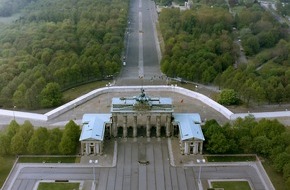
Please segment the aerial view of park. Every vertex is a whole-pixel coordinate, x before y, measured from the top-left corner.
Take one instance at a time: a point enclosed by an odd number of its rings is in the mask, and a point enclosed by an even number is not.
[[[102,189],[145,190],[149,189],[212,190],[290,190],[290,7],[288,0],[93,0],[0,0],[0,184],[1,190],[69,190],[76,189],[83,190]]]

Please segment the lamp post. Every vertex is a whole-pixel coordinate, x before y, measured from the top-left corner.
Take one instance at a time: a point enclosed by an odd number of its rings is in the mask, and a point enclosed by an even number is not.
[[[16,106],[13,106],[13,118],[15,122],[15,110]]]
[[[75,114],[76,103],[74,103],[73,113],[74,119],[75,121],[76,119],[76,112]]]
[[[96,179],[95,168],[95,164],[99,163],[98,162],[98,160],[89,160],[89,163],[92,164],[93,164],[93,188],[91,189],[96,189]]]
[[[201,174],[201,164],[205,163],[206,162],[205,159],[197,159],[197,163],[200,164],[199,166],[199,170],[198,181],[199,185],[201,185],[201,179],[200,181]]]

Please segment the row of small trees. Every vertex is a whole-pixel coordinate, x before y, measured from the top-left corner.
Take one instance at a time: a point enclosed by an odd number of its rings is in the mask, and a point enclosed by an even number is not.
[[[60,128],[49,129],[42,127],[35,128],[29,121],[25,121],[22,125],[19,125],[14,119],[5,130],[5,131],[0,133],[0,155],[21,155],[25,154],[40,155],[52,155],[59,154],[66,155],[75,154],[77,150],[79,142],[78,140],[80,135],[80,127],[72,121],[66,124],[64,130],[58,129]]]
[[[288,129],[276,120],[271,120],[263,119],[257,122],[254,117],[250,116],[243,119],[238,119],[234,122],[232,124],[228,123],[221,127],[215,120],[211,120],[207,121],[203,128],[204,135],[206,140],[204,144],[204,148],[206,152],[214,154],[219,154],[246,153],[256,153],[262,156],[267,159],[269,159],[276,171],[282,173],[288,187],[290,187],[290,130]]]

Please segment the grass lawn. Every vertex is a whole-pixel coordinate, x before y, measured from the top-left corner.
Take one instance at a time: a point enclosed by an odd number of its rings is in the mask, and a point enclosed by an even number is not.
[[[16,159],[14,156],[9,156],[11,157],[6,156],[0,159],[4,162],[3,165],[1,161],[0,168],[0,188],[2,187],[12,167]]]
[[[39,183],[39,185],[37,189],[38,190],[77,190],[79,189],[79,185],[81,184],[77,183],[52,183],[46,182],[48,183],[41,182],[43,183]]]
[[[63,98],[65,102],[68,102],[79,97],[80,96],[85,94],[93,90],[104,87],[111,81],[106,80],[104,81],[98,81],[90,83],[76,87],[75,87],[63,92]]]
[[[215,188],[224,188],[224,190],[251,190],[250,186],[247,181],[214,181],[216,182],[211,182],[212,187]]]
[[[208,162],[243,162],[252,161],[256,161],[256,157],[254,156],[206,156]]]
[[[80,158],[78,157],[19,157],[19,158],[18,162],[21,163],[44,163],[42,162],[49,163],[78,163],[80,162]]]
[[[286,190],[286,186],[284,181],[283,178],[282,174],[276,172],[272,166],[271,165],[269,161],[265,160],[266,161],[262,161],[263,166],[267,173],[270,179],[276,190]]]

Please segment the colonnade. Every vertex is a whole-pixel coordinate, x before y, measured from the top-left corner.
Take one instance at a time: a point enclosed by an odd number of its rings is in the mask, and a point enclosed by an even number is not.
[[[118,120],[121,116],[122,123],[121,121],[121,126],[123,129],[123,137],[127,137],[128,135],[128,117],[133,117],[133,121],[132,125],[133,129],[133,137],[137,137],[138,124],[137,126],[138,117],[137,114],[131,114],[125,113],[127,114],[113,114],[112,119],[113,119],[112,124],[113,137],[117,137],[118,133]],[[169,113],[163,114],[158,113],[160,114],[155,114],[156,120],[156,122],[154,122],[156,125],[156,137],[160,137],[161,133],[161,125],[162,125],[161,121],[161,117],[165,117],[166,121],[165,122],[166,133],[166,137],[170,137],[171,133],[171,114]],[[151,125],[152,115],[154,114],[148,114],[144,115],[139,116],[143,118],[145,117],[146,119],[146,137],[150,137],[151,135]]]
[[[181,153],[182,154],[188,155],[191,154],[202,154],[203,148],[203,141],[191,140],[187,141],[180,141]]]
[[[88,155],[92,154],[96,155],[98,154],[102,154],[103,150],[103,141],[81,141],[81,151],[82,155]]]

